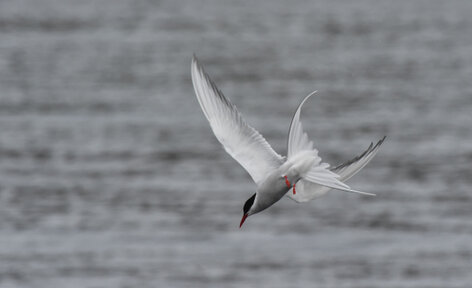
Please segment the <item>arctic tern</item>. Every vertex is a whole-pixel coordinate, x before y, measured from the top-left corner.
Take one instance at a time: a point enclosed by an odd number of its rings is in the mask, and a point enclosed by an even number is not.
[[[261,134],[247,123],[233,104],[227,99],[210,78],[194,55],[192,59],[191,71],[193,86],[199,103],[215,135],[226,151],[230,155],[247,170],[257,186],[256,192],[244,203],[243,214],[239,227],[241,227],[248,216],[258,213],[266,209],[278,201],[285,195],[297,202],[306,202],[323,195],[332,189],[372,196],[376,194],[354,190],[344,183],[363,168],[377,153],[384,140],[385,136],[375,144],[371,143],[365,152],[351,160],[330,169],[329,163],[323,163],[316,150],[303,129],[300,119],[301,107],[316,91],[305,97],[299,105],[294,115],[289,129],[287,155],[284,157],[275,152]]]

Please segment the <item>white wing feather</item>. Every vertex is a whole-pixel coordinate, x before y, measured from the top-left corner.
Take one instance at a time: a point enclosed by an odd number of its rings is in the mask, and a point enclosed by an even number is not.
[[[310,97],[318,91],[314,91],[305,97],[299,105],[292,119],[289,130],[289,134],[287,148],[288,146],[287,156],[288,158],[292,157],[299,152],[304,151],[318,151],[313,148],[313,142],[308,139],[308,135],[304,132],[302,124],[300,120],[301,107],[306,101]]]
[[[377,153],[380,147],[386,138],[385,136],[375,144],[375,147],[372,142],[369,147],[360,155],[332,169],[331,170],[341,176],[340,180],[345,181],[352,177],[369,163]]]
[[[339,180],[344,182],[359,172],[366,164],[370,162],[377,153],[380,147],[384,141],[386,137],[383,138],[377,142],[375,146],[371,143],[367,150],[366,150],[360,155],[336,167],[330,170],[340,175]],[[322,186],[311,182],[300,180],[302,181],[297,182],[296,187],[297,194],[287,193],[286,195],[293,200],[297,202],[306,202],[323,195],[331,189],[330,187]]]
[[[330,164],[325,163],[321,163],[321,158],[316,155],[316,160],[310,171],[307,174],[302,176],[302,179],[298,182],[311,182],[313,185],[303,183],[301,189],[297,184],[297,194],[287,193],[288,196],[296,201],[302,199],[306,201],[308,198],[304,190],[309,187],[315,185],[315,187],[326,187],[327,190],[331,189],[335,189],[348,192],[374,196],[375,194],[363,192],[351,189],[350,187],[341,181],[342,176],[334,171],[328,169]],[[303,131],[303,127],[300,118],[301,108],[307,99],[315,93],[316,91],[305,97],[298,107],[293,117],[290,127],[288,141],[288,159],[303,151],[313,151],[317,153],[318,151],[313,148],[313,142],[309,140],[307,134]],[[350,169],[347,167],[339,167],[350,177],[354,169]],[[366,163],[362,165],[358,165],[363,167]],[[318,193],[312,193],[317,195]]]
[[[223,94],[205,72],[194,55],[192,61],[191,70],[193,86],[200,105],[216,137],[223,146],[227,153],[231,155],[238,163],[245,168],[255,182],[258,183],[262,180],[272,171],[280,166],[285,159],[275,152],[269,144],[258,131],[248,125],[236,108]]]

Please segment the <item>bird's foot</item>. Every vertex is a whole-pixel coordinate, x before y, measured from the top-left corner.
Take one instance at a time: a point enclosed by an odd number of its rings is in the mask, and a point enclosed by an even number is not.
[[[288,188],[291,188],[292,185],[291,184],[287,177],[288,176],[284,176],[285,180],[285,184],[286,184]]]
[[[296,193],[296,189],[295,188],[296,184],[294,184],[293,187],[293,195],[297,194]]]

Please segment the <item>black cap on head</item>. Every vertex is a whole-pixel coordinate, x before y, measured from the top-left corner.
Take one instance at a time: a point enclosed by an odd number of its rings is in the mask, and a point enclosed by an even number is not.
[[[244,215],[245,213],[246,215],[252,206],[254,202],[256,194],[253,195],[246,201],[244,205],[243,211]]]

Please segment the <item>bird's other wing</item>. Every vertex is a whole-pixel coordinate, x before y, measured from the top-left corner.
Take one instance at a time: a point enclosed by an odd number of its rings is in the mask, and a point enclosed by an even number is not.
[[[348,192],[372,195],[372,194],[354,190],[339,180],[340,176],[334,172],[328,169],[329,164],[320,162],[323,160],[318,155],[318,150],[314,149],[312,141],[309,140],[307,135],[304,131],[300,119],[301,108],[308,98],[313,95],[316,91],[305,97],[298,107],[294,115],[290,126],[288,140],[287,157],[288,161],[293,157],[304,151],[312,151],[315,158],[315,162],[309,171],[304,175],[302,175],[302,179],[311,182],[324,186]]]
[[[272,171],[280,166],[285,159],[275,152],[269,144],[258,131],[248,125],[236,108],[222,93],[204,70],[194,55],[193,57],[191,67],[192,80],[198,101],[216,137],[223,146],[226,151],[230,155],[245,168],[255,182],[258,183],[262,180]]]
[[[306,132],[304,132],[302,124],[300,118],[301,108],[308,98],[309,98],[317,92],[316,90],[305,97],[299,105],[293,117],[290,125],[289,132],[287,147],[287,158],[293,157],[293,156],[302,151],[318,151],[313,148],[313,142],[309,140]]]
[[[369,147],[360,155],[346,162],[331,169],[331,171],[335,172],[336,174],[340,175],[340,180],[344,182],[356,174],[372,160],[379,150],[380,147],[386,138],[385,136],[375,144],[371,143]]]
[[[333,169],[329,169],[329,164],[322,163],[322,159],[318,156],[318,151],[313,146],[313,142],[309,140],[307,134],[303,131],[303,127],[300,118],[301,108],[308,98],[312,96],[316,91],[305,97],[298,107],[292,119],[289,132],[287,150],[287,156],[288,160],[303,151],[314,151],[315,162],[308,173],[302,176],[301,180],[297,184],[297,193],[293,194],[289,192],[285,195],[298,202],[303,202],[308,201],[318,196],[322,195],[331,189],[335,189],[347,192],[368,195],[373,195],[375,194],[354,190],[342,182],[351,177],[366,165],[372,158],[378,150],[382,140],[375,147],[371,146],[365,153],[343,164],[338,166]]]

